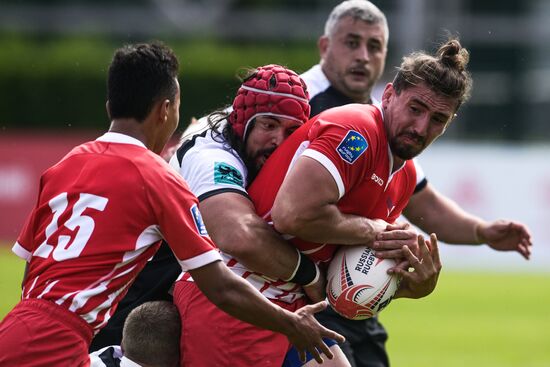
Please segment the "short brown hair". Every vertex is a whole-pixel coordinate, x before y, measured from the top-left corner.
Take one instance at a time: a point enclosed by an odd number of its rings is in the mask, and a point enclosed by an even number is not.
[[[165,367],[179,366],[180,348],[181,322],[179,313],[176,307],[173,303],[166,301],[154,301],[142,304],[130,312],[124,324],[122,341],[121,345],[124,355],[137,363]]]

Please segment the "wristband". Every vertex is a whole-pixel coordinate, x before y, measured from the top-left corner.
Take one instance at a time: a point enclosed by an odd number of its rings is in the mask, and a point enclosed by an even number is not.
[[[316,264],[308,257],[297,250],[299,255],[298,262],[293,272],[291,277],[286,280],[286,281],[298,284],[303,286],[312,284],[318,280],[320,275],[320,272]]]
[[[298,254],[298,260],[296,266],[291,275],[291,276],[286,279],[283,280],[288,282],[295,277],[298,270],[300,266],[301,262],[302,255],[300,251],[296,248],[296,250]]]
[[[306,284],[302,286],[307,287],[314,284],[319,280],[320,276],[320,270],[318,266],[314,263],[316,271],[316,274],[313,280],[307,284]]]

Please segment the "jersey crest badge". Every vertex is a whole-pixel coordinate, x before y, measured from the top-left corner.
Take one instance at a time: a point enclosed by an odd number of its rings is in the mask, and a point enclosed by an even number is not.
[[[216,162],[214,168],[214,184],[225,184],[236,185],[244,188],[244,184],[242,174],[234,167],[226,163],[222,162]]]
[[[208,233],[206,229],[205,225],[198,207],[195,203],[190,209],[192,216],[198,232],[201,236],[208,236]]]
[[[359,133],[350,129],[337,148],[337,151],[341,158],[349,164],[353,164],[364,152],[368,148],[368,144],[365,138]]]

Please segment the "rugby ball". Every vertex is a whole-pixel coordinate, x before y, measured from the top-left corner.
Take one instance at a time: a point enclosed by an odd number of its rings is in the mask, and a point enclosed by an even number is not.
[[[399,285],[400,276],[387,274],[388,269],[396,265],[395,260],[377,258],[371,249],[365,246],[341,246],[330,263],[327,274],[327,297],[330,305],[336,312],[346,318],[353,320],[360,320],[370,318],[376,315],[390,303]]]

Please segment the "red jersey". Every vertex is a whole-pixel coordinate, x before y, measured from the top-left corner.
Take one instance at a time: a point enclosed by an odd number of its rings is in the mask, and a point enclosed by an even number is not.
[[[392,173],[393,160],[386,136],[382,113],[376,106],[360,104],[351,104],[324,111],[306,123],[290,136],[269,158],[248,190],[249,194],[255,205],[258,214],[271,222],[270,214],[274,200],[286,174],[299,156],[304,155],[314,159],[323,165],[331,174],[338,186],[340,198],[336,206],[344,213],[358,215],[373,219],[382,219],[391,223],[397,219],[413,194],[416,183],[416,175],[413,161],[408,161],[400,168]],[[334,244],[318,244],[295,238],[290,240],[303,252],[319,262],[326,262],[331,259],[336,247]]]
[[[136,276],[158,249],[161,238],[167,240],[184,270],[193,269],[221,259],[208,236],[198,210],[198,201],[189,191],[183,179],[159,157],[134,138],[116,133],[108,133],[97,140],[76,147],[58,163],[46,171],[41,178],[38,201],[12,251],[28,261],[28,271],[24,280],[22,299],[44,299],[53,302],[80,316],[96,330],[106,323],[118,303]]]

